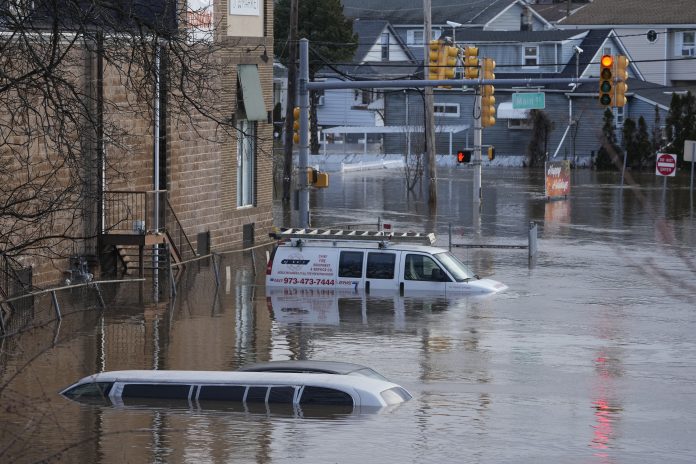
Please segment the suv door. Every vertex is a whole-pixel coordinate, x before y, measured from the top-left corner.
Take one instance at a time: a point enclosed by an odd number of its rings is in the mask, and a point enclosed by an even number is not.
[[[403,252],[404,256],[402,260],[403,264],[401,268],[400,276],[404,294],[418,292],[428,292],[439,293],[444,296],[446,293],[446,284],[452,280],[446,272],[433,257],[427,254],[414,252]]]

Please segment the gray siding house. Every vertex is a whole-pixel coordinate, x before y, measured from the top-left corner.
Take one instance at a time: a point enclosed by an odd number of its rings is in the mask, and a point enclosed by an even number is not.
[[[455,4],[448,0],[432,0],[433,37],[446,36],[453,37],[458,45],[475,45],[479,47],[479,56],[493,58],[496,63],[496,78],[586,77],[598,79],[596,84],[540,86],[496,86],[497,124],[483,131],[483,144],[496,146],[496,155],[525,155],[531,136],[527,110],[512,109],[512,94],[518,92],[544,92],[546,101],[545,111],[554,124],[547,148],[549,157],[574,159],[585,163],[600,149],[604,109],[598,104],[599,60],[603,54],[623,54],[631,57],[621,37],[610,27],[581,27],[557,28],[523,0],[497,0],[486,2],[463,0]],[[446,156],[473,145],[473,109],[475,88],[464,81],[461,89],[435,89],[437,153]],[[354,18],[389,21],[403,43],[407,45],[417,62],[421,62],[424,50],[422,3],[418,0],[383,0],[377,12],[373,2],[357,0],[343,0],[346,14]],[[386,127],[409,127],[409,135],[399,131],[384,132],[382,150],[387,153],[402,153],[423,150],[422,136],[416,128],[423,125],[423,101],[418,90],[384,91],[384,123]],[[625,108],[613,109],[618,136],[626,117],[637,119],[642,115],[652,130],[657,106],[663,122],[668,109],[671,89],[647,81],[641,70],[633,61],[629,71],[629,102]],[[447,21],[462,24],[455,28],[448,26]]]

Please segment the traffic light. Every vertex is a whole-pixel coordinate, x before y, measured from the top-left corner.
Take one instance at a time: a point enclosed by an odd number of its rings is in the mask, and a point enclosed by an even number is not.
[[[467,79],[477,79],[479,72],[478,66],[479,68],[478,48],[472,46],[470,47],[466,47],[464,51],[464,77]]]
[[[457,152],[457,163],[460,164],[465,163],[469,163],[471,159],[472,153],[470,150],[462,150]]]
[[[600,62],[599,100],[601,105],[605,107],[614,106],[614,100],[612,97],[614,92],[613,75],[614,58],[610,55],[603,55]]]
[[[628,74],[628,69],[629,61],[627,57],[622,55],[616,56],[614,61],[615,65],[615,76],[618,82],[615,85],[615,106],[622,107],[627,103],[627,99],[625,95],[628,88],[627,84]]]
[[[440,65],[443,70],[443,79],[454,79],[456,70],[457,60],[459,52],[458,47],[446,45],[448,46],[444,46]],[[447,86],[448,88],[451,86]]]
[[[435,80],[442,79],[443,72],[443,68],[440,67],[440,63],[441,59],[440,57],[443,53],[443,42],[439,40],[432,40],[429,45],[429,80]]]
[[[293,142],[298,145],[300,141],[300,134],[299,136],[300,126],[300,108],[296,106],[293,110]]]
[[[496,112],[495,107],[495,99],[494,95],[495,89],[493,85],[487,84],[481,86],[481,123],[482,127],[489,127],[495,125],[495,116]],[[482,78],[488,80],[494,80],[495,78],[494,70],[496,65],[494,60],[489,58],[484,58],[482,64]]]
[[[489,146],[488,149],[487,156],[488,154],[488,159],[491,161],[495,159],[495,147],[493,146]]]

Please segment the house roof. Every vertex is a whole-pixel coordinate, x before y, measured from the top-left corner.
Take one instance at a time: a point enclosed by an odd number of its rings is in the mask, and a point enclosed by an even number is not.
[[[344,7],[344,14],[351,18],[383,19],[388,20],[393,24],[423,24],[423,0],[417,0],[350,0],[341,0]],[[485,24],[517,0],[431,0],[431,19],[434,24],[444,24],[449,20],[455,20],[464,24]]]
[[[578,9],[566,19],[558,22],[563,25],[633,25],[696,24],[696,10],[693,0],[672,0],[666,1],[644,0],[596,0]]]
[[[458,43],[470,41],[479,44],[487,42],[518,42],[523,43],[536,42],[560,42],[580,35],[585,31],[580,32],[576,29],[553,30],[537,31],[498,31],[496,30],[486,31],[478,29],[464,29],[457,32],[456,38]]]
[[[378,41],[382,32],[387,28],[391,31],[393,38],[409,58],[413,59],[413,55],[406,45],[402,41],[399,36],[392,28],[388,21],[384,20],[356,19],[353,23],[353,32],[358,35],[358,47],[354,55],[353,62],[362,62],[370,50]]]
[[[580,2],[572,1],[569,6],[565,1],[561,3],[533,4],[529,5],[535,12],[551,23],[556,22],[564,18],[568,15],[568,12],[573,12],[578,8],[586,5],[586,2]]]

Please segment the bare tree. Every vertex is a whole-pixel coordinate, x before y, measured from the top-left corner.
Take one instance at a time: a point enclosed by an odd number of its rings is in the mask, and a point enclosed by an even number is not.
[[[135,168],[124,169],[131,155],[148,149],[135,134],[152,134],[152,123],[160,102],[166,101],[168,122],[174,130],[182,124],[198,132],[202,140],[218,142],[235,135],[234,121],[222,99],[216,97],[229,67],[229,54],[219,53],[231,43],[216,39],[215,25],[206,23],[205,11],[187,10],[186,3],[169,0],[146,2],[123,1],[115,2],[60,0],[0,1],[0,106],[0,254],[10,257],[27,256],[62,257],[96,236],[100,194],[105,176],[125,182]]]

